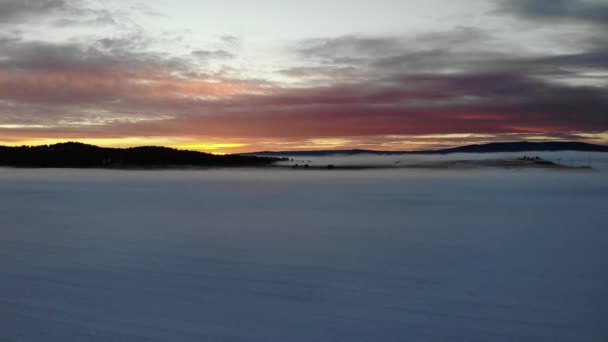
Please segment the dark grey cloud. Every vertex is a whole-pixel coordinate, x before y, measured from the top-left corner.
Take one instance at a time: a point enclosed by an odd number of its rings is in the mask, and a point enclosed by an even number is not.
[[[99,26],[108,25],[113,26],[120,25],[121,21],[116,14],[106,10],[84,10],[80,9],[78,10],[73,10],[71,14],[67,16],[61,16],[53,20],[52,24],[59,27],[64,27],[78,25],[84,25]]]
[[[577,21],[604,24],[608,24],[608,5],[605,1],[593,0],[502,0],[500,4],[500,11],[514,14],[528,19],[539,20],[564,21],[564,22],[573,21]]]
[[[472,46],[478,48],[489,42],[492,38],[489,34],[479,29],[468,27],[458,27],[450,31],[420,34],[413,36],[394,36],[378,37],[359,35],[351,35],[327,38],[308,39],[300,42],[294,49],[301,57],[318,59],[332,63],[362,62],[369,58],[374,58],[400,55],[405,51],[409,52],[418,51],[431,51],[441,49],[450,49],[454,48],[465,49]]]
[[[313,66],[311,67],[295,67],[279,70],[279,73],[286,76],[303,80],[314,79],[321,79],[342,82],[355,81],[360,79],[362,75],[360,73],[357,68],[349,66],[345,67],[317,66]]]
[[[104,7],[105,3],[85,0],[0,0],[0,18],[6,19],[4,30],[0,32],[0,72],[19,70],[23,72],[39,70],[47,70],[55,72],[84,72],[95,73],[120,70],[131,72],[155,69],[165,71],[172,68],[175,73],[188,69],[187,57],[179,58],[169,53],[159,51],[160,43],[164,43],[161,37],[149,35],[129,17],[129,11],[122,11]],[[73,36],[60,41],[44,39],[40,34],[33,35],[26,27],[36,22],[51,32],[58,26],[85,25],[112,25],[94,34],[82,32],[73,27]],[[149,8],[143,4],[137,4],[135,8]]]
[[[52,42],[26,40],[16,37],[0,37],[0,70],[19,70],[26,71],[30,70],[79,71],[99,72],[109,69],[116,69],[120,68],[129,69],[134,71],[149,68],[169,67],[177,68],[185,62],[175,58],[170,58],[161,53],[148,52],[142,48],[146,45],[146,38],[129,35],[121,38],[107,38],[84,42],[50,43]]]
[[[191,54],[197,58],[202,59],[200,60],[221,59],[231,59],[235,57],[236,56],[232,53],[228,51],[224,50],[196,50],[191,52]]]
[[[8,25],[28,23],[47,22],[55,26],[90,25],[116,25],[120,24],[121,19],[119,14],[108,9],[95,7],[83,0],[0,0],[0,25]]]
[[[474,72],[482,70],[489,71],[504,67],[513,59],[513,55],[507,53],[495,51],[480,51],[474,50],[470,51],[454,50],[448,47],[444,48],[432,48],[415,51],[406,51],[396,54],[373,59],[369,61],[369,65],[386,73],[401,72],[409,72],[413,73],[422,72],[470,71]]]
[[[342,67],[349,66],[358,68],[362,71],[366,71],[371,75],[381,75],[385,73],[424,72],[437,72],[449,70],[471,70],[476,71],[483,68],[487,63],[487,68],[491,69],[495,66],[497,61],[502,61],[511,57],[513,52],[519,49],[515,47],[511,47],[499,41],[491,35],[479,29],[468,27],[458,27],[452,30],[444,32],[434,32],[416,35],[384,37],[369,37],[352,35],[332,38],[306,40],[299,43],[294,49],[298,56],[305,62]]]
[[[608,66],[608,41],[592,32],[580,36],[581,43],[577,50],[566,53],[530,53],[526,47],[507,42],[479,29],[464,27],[460,27],[450,31],[427,33],[414,36],[392,37],[345,36],[301,41],[294,49],[303,63],[309,64],[308,68],[313,74],[315,69],[323,68],[328,76],[333,68],[338,76],[341,68],[349,67],[357,69],[358,77],[376,79],[397,74],[435,73],[464,73],[519,72],[527,75],[557,80],[583,78],[595,72],[604,72]]]
[[[311,39],[300,42],[295,49],[298,54],[303,58],[319,60],[326,63],[343,64],[358,64],[362,63],[371,56],[388,55],[400,51],[401,40],[397,37],[369,37],[353,35],[339,37]]]
[[[581,69],[594,69],[598,70],[603,69],[608,69],[608,48],[605,48],[588,51],[584,51],[579,53],[563,54],[539,58],[528,61],[534,67],[551,66],[561,68],[567,67]]]
[[[34,16],[40,16],[55,12],[67,12],[73,9],[73,8],[68,0],[0,0],[0,23],[14,22]]]

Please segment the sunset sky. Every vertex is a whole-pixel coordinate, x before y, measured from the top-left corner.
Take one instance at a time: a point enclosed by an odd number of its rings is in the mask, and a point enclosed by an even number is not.
[[[248,151],[362,148],[384,150],[416,150],[481,142],[527,140],[571,140],[608,144],[608,1],[541,0],[306,0],[153,0],[0,0],[0,145],[35,145],[76,140],[103,146],[160,145],[219,153],[235,153]]]

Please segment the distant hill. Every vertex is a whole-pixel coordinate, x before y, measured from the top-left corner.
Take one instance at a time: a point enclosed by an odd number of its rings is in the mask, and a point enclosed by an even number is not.
[[[463,153],[488,153],[511,152],[554,151],[574,151],[597,152],[608,152],[608,146],[591,144],[579,142],[501,142],[497,143],[493,143],[473,145],[468,145],[454,148],[435,150],[413,151],[381,151],[357,149],[349,150],[329,150],[307,151],[268,151],[247,153],[254,156],[293,157],[345,155],[359,155],[363,154],[382,155],[424,154],[440,154]]]
[[[163,147],[150,146],[121,149],[117,148],[106,148],[74,142],[51,145],[12,147],[0,146],[0,166],[29,167],[38,167],[113,168],[160,168],[183,167],[228,167],[261,166],[269,165],[282,159],[271,157],[260,157],[248,155],[216,155],[193,151],[186,151]]]

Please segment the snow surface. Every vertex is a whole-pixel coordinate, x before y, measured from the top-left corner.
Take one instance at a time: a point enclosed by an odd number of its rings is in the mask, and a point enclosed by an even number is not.
[[[0,168],[0,341],[452,341],[608,341],[608,224],[608,173],[604,171],[506,170],[368,170],[364,171],[272,170],[144,171],[78,170],[29,170]]]

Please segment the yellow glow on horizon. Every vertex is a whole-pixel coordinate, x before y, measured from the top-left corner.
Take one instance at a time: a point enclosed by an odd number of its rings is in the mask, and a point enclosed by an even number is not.
[[[123,138],[25,138],[6,141],[0,140],[0,145],[11,146],[30,146],[49,145],[66,142],[76,142],[104,147],[114,147],[119,148],[141,146],[148,146],[152,145],[161,146],[166,146],[174,143],[174,140],[170,138],[160,137],[127,137]]]
[[[608,142],[608,132],[601,132],[597,133],[579,133],[578,135],[585,138],[595,140],[604,141]]]
[[[233,153],[224,151],[227,149],[233,149],[248,146],[247,144],[222,142],[218,143],[184,143],[184,140],[191,140],[186,138],[172,137],[126,137],[124,138],[63,138],[59,139],[53,138],[26,138],[4,141],[0,139],[0,145],[9,146],[29,146],[50,145],[65,142],[77,142],[104,147],[123,148],[141,146],[165,146],[185,150],[207,151],[217,155]]]
[[[212,150],[214,151],[220,149],[228,149],[242,147],[247,146],[246,144],[236,143],[197,143],[199,144],[194,144],[182,145],[176,146],[176,148],[190,150]],[[218,154],[220,153],[215,153]]]
[[[496,136],[487,134],[438,134],[416,135],[391,135],[367,137],[345,137],[301,139],[277,138],[273,139],[236,137],[174,136],[148,136],[79,138],[80,134],[76,133],[72,136],[49,137],[13,134],[9,132],[0,135],[0,145],[9,146],[30,146],[49,145],[70,141],[94,145],[102,147],[123,148],[142,146],[164,146],[177,149],[198,151],[220,155],[227,154],[234,154],[259,151],[285,151],[337,149],[351,149],[355,148],[394,151],[436,149],[505,140],[513,141],[518,140],[540,141],[563,140],[568,139],[558,135],[521,133],[505,134]],[[598,132],[571,132],[582,141],[608,145],[608,131]]]
[[[50,126],[41,125],[23,124],[0,124],[0,129],[15,129],[15,130],[19,129],[23,129],[42,128],[49,128]]]
[[[67,142],[76,142],[104,147],[119,148],[124,148],[142,146],[164,146],[184,150],[192,150],[211,153],[220,155],[241,152],[243,150],[234,151],[234,149],[245,147],[250,145],[243,143],[221,142],[209,142],[201,143],[197,142],[198,139],[183,137],[134,137],[112,138],[72,138],[68,137],[62,138],[39,138],[21,137],[7,140],[3,140],[0,136],[0,145],[9,146],[31,146],[50,145]]]
[[[344,147],[349,145],[353,143],[353,141],[348,139],[338,138],[326,138],[322,139],[311,139],[304,143],[294,147],[301,148],[313,148],[317,149],[336,148]]]

